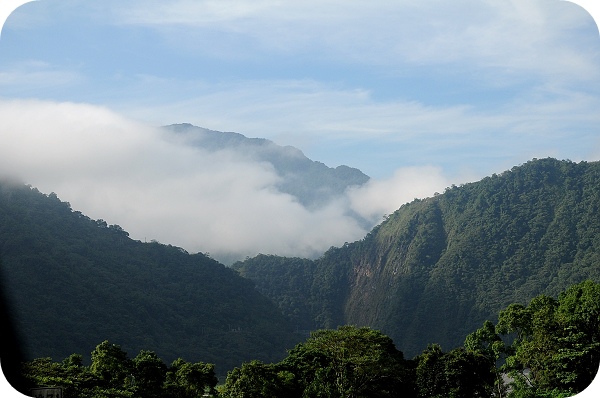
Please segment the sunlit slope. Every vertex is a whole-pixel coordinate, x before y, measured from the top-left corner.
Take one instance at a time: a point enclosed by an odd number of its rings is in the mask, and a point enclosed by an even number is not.
[[[485,319],[493,319],[500,309],[513,302],[525,303],[540,292],[555,295],[572,284],[588,279],[600,280],[600,163],[560,161],[553,159],[542,159],[529,162],[498,175],[458,187],[449,187],[443,194],[404,205],[369,233],[363,240],[328,250],[319,260],[306,263],[300,271],[298,260],[261,256],[235,265],[241,274],[256,281],[258,288],[282,306],[286,302],[285,312],[303,328],[311,325],[319,327],[346,323],[378,327],[391,336],[399,348],[410,356],[420,352],[430,343],[439,343],[448,349],[461,344],[464,336],[481,325]],[[299,299],[298,295],[308,293],[309,298]],[[295,309],[289,303],[299,303]]]

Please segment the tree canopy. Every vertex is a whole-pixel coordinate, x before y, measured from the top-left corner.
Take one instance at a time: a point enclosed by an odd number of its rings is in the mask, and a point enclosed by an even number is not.
[[[233,265],[242,275],[254,281],[261,292],[271,298],[299,329],[332,328],[342,324],[366,325],[384,331],[409,355],[415,355],[432,342],[454,347],[487,319],[495,322],[499,311],[512,303],[524,305],[539,293],[554,296],[569,286],[588,279],[600,283],[600,216],[600,162],[571,162],[547,158],[535,160],[472,183],[450,187],[441,194],[402,205],[361,240],[330,249],[315,261],[271,256],[258,256]]]
[[[126,352],[118,345],[103,340],[91,353],[91,365],[85,367],[82,355],[72,354],[61,362],[55,362],[50,358],[39,358],[26,363],[24,367],[24,375],[31,388],[49,386],[62,387],[64,398],[104,397],[141,398],[197,398],[207,392],[213,392],[218,382],[214,369],[214,365],[200,362],[194,363],[178,358],[168,366],[152,351],[142,350],[133,358],[129,358]]]
[[[306,341],[295,346],[284,360],[277,364],[266,365],[258,362],[252,362],[230,372],[223,389],[223,396],[232,398],[247,397],[281,396],[292,397],[379,397],[414,396],[410,370],[410,361],[405,361],[402,352],[398,351],[390,338],[378,331],[363,327],[343,326],[335,330],[320,330],[313,333]]]
[[[184,354],[192,360],[203,360],[215,364],[219,376],[225,378],[226,372],[246,360],[257,359],[273,362],[284,357],[286,348],[300,341],[289,322],[271,301],[255,290],[252,282],[202,253],[189,253],[178,247],[151,241],[147,243],[131,239],[122,228],[102,220],[94,220],[72,209],[69,203],[61,201],[55,194],[44,194],[32,187],[0,180],[0,269],[2,289],[25,359],[44,357],[63,358],[74,352],[90,352],[100,340],[118,341],[127,353],[150,349],[169,362]]]
[[[24,375],[32,387],[57,386],[64,388],[66,398],[103,397],[149,398],[153,397],[194,398],[206,393],[224,398],[259,398],[266,397],[317,398],[397,397],[414,398],[566,398],[584,390],[596,376],[600,362],[600,284],[585,281],[567,289],[556,298],[543,295],[536,296],[526,305],[512,304],[501,310],[497,324],[488,321],[465,337],[463,345],[445,352],[439,344],[433,343],[412,359],[406,359],[388,335],[370,328],[346,325],[333,329],[324,329],[313,332],[309,338],[293,347],[285,358],[275,363],[266,363],[259,360],[246,361],[229,372],[223,384],[218,386],[213,364],[200,362],[194,363],[178,358],[168,366],[152,351],[142,350],[132,360],[118,345],[103,341],[91,352],[91,366],[85,366],[82,355],[72,354],[61,362],[54,362],[49,358],[39,358],[24,364]]]

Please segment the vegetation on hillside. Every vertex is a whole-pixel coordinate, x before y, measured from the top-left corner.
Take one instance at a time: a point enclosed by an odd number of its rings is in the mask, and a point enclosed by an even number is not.
[[[536,296],[528,305],[512,304],[500,311],[497,324],[485,320],[482,327],[467,335],[462,346],[444,352],[439,344],[430,344],[423,352],[408,360],[388,336],[372,328],[347,326],[313,332],[307,340],[296,345],[282,361],[275,363],[267,363],[257,360],[248,361],[230,371],[224,383],[215,389],[217,382],[212,365],[204,363],[190,363],[178,358],[168,367],[152,352],[143,350],[132,360],[118,346],[105,341],[98,345],[91,354],[92,364],[84,367],[81,355],[74,354],[59,363],[47,358],[36,359],[24,365],[24,374],[32,387],[57,386],[64,388],[64,398],[95,397],[175,397],[179,398],[198,397],[206,392],[224,398],[293,397],[319,398],[397,397],[414,398],[564,398],[583,391],[595,377],[600,363],[600,284],[588,280],[567,289],[556,298],[544,295]]]
[[[228,370],[247,359],[276,360],[285,356],[285,349],[299,340],[286,320],[274,304],[255,290],[252,282],[240,277],[236,272],[201,253],[189,254],[180,248],[155,242],[144,243],[130,239],[124,229],[101,220],[93,220],[78,212],[52,194],[46,195],[29,186],[1,182],[0,187],[0,245],[2,289],[10,304],[10,311],[23,345],[25,358],[47,357],[62,358],[74,352],[89,352],[100,340],[118,341],[126,351],[152,350],[170,362],[182,356],[189,360],[200,360],[215,363],[218,374],[223,377]]]
[[[91,354],[91,364],[87,367],[83,362],[83,355],[73,353],[61,362],[55,362],[50,358],[38,358],[24,364],[23,372],[29,388],[58,387],[62,389],[64,398],[105,398],[109,397],[120,398],[195,398],[214,391],[218,381],[214,371],[214,365],[200,362],[192,363],[179,358],[174,360],[169,367],[153,351],[141,350],[132,360],[119,345],[104,341],[95,347]]]
[[[474,183],[450,187],[442,194],[403,205],[361,240],[328,251],[319,259],[313,261],[261,255],[233,265],[242,275],[254,281],[259,291],[269,296],[298,327],[329,328],[344,324],[353,324],[378,328],[390,336],[408,355],[415,355],[434,340],[445,346],[456,346],[466,334],[487,319],[493,319],[500,309],[511,303],[524,304],[539,293],[554,295],[569,286],[587,279],[600,280],[600,162],[573,162],[542,158]],[[300,303],[296,308],[290,303]]]
[[[32,187],[0,181],[0,246],[2,287],[23,346],[24,358],[66,358],[74,352],[90,352],[99,341],[118,342],[125,352],[150,352],[172,364],[180,357],[191,363],[212,363],[219,379],[224,380],[226,371],[243,364],[227,382],[233,389],[246,370],[281,379],[281,388],[299,388],[340,393],[347,381],[356,377],[346,373],[338,383],[324,388],[317,383],[342,371],[334,366],[326,373],[309,376],[312,371],[303,361],[334,361],[305,351],[319,341],[338,338],[334,332],[319,332],[301,345],[295,359],[285,358],[285,349],[293,346],[311,331],[319,329],[335,330],[339,325],[356,325],[360,332],[342,329],[357,339],[376,339],[380,345],[389,340],[403,352],[402,358],[423,358],[401,363],[402,372],[412,369],[412,380],[425,380],[442,369],[451,376],[427,382],[436,388],[428,393],[444,396],[460,372],[476,362],[474,370],[490,369],[480,377],[493,386],[505,373],[511,375],[518,398],[578,390],[591,377],[580,370],[598,362],[597,324],[589,326],[590,319],[599,319],[595,304],[600,280],[600,164],[541,159],[464,186],[448,188],[445,193],[403,205],[361,240],[329,250],[316,260],[260,255],[228,268],[201,253],[191,254],[180,248],[155,242],[133,241],[121,227],[87,217],[53,194],[43,194]],[[386,349],[373,357],[399,357]],[[560,292],[573,285],[579,286],[561,296]],[[495,368],[496,361],[505,361],[505,368]],[[308,380],[319,381],[309,389]],[[367,330],[381,330],[375,336]],[[495,391],[503,393],[498,382]]]

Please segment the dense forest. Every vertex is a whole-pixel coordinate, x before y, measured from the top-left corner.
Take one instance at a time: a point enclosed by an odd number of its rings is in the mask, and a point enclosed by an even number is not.
[[[465,334],[509,304],[515,302],[523,304],[538,294],[556,295],[570,285],[589,279],[600,282],[600,163],[560,161],[553,159],[539,159],[474,183],[450,187],[442,194],[405,204],[376,227],[362,240],[331,249],[317,260],[261,255],[232,265],[244,276],[256,282],[258,290],[272,299],[297,328],[311,330],[349,324],[375,327],[387,334],[409,355],[415,355],[432,341],[447,347],[458,346]]]
[[[465,346],[465,338],[490,320],[501,335],[527,337],[529,332],[502,321],[502,311],[511,308],[521,315],[537,310],[527,307],[534,296],[558,297],[561,292],[586,280],[600,283],[600,163],[540,159],[473,183],[449,187],[446,192],[401,206],[361,240],[331,249],[315,260],[262,255],[235,264],[231,269],[201,253],[191,254],[173,245],[132,240],[121,227],[85,216],[52,193],[45,194],[30,186],[0,180],[0,267],[2,287],[26,360],[45,358],[46,365],[78,353],[90,353],[104,340],[126,353],[148,352],[160,359],[166,380],[168,372],[177,373],[177,365],[214,364],[214,374],[223,382],[228,371],[251,361],[276,364],[286,360],[286,351],[318,329],[334,330],[341,325],[372,328],[392,340],[406,359],[427,353],[443,359],[456,349],[474,350]],[[87,357],[72,357],[66,362],[80,370],[90,366]],[[573,333],[556,337],[577,342],[578,326],[569,326]],[[514,364],[520,363],[518,348],[513,353],[501,352]],[[557,306],[546,299],[546,313]],[[529,386],[532,380],[516,378]],[[578,363],[575,355],[568,362]]]
[[[216,364],[217,374],[223,377],[229,369],[248,359],[274,360],[282,358],[286,350],[300,339],[274,304],[255,290],[253,283],[204,254],[189,254],[180,248],[155,242],[146,243],[130,239],[125,231],[117,225],[108,225],[104,220],[93,220],[76,211],[53,194],[45,195],[31,187],[2,181],[0,185],[0,246],[2,289],[8,301],[10,312],[23,345],[23,355],[29,359],[39,357],[64,358],[74,352],[89,352],[97,343],[106,339],[119,342],[128,353],[144,349],[153,350],[168,362],[183,356],[188,361],[204,361]]]
[[[482,326],[465,337],[463,345],[444,352],[439,344],[432,344],[412,359],[407,359],[390,338],[379,331],[364,327],[342,326],[334,330],[319,330],[290,350],[284,359],[276,363],[266,363],[256,360],[246,362],[229,372],[224,384],[218,386],[213,364],[190,363],[178,358],[168,367],[154,352],[143,350],[131,360],[118,345],[103,341],[91,352],[91,365],[85,366],[81,355],[73,354],[61,362],[55,362],[48,358],[39,358],[24,364],[23,373],[29,387],[51,386],[63,388],[63,398],[103,397],[152,398],[196,398],[205,394],[227,398],[285,397],[292,398],[340,397],[471,398],[477,397],[544,398],[565,398],[583,391],[595,377],[600,361],[600,284],[586,281],[568,288],[556,298],[544,295],[536,296],[528,305],[512,304],[500,311],[497,324],[485,320]]]

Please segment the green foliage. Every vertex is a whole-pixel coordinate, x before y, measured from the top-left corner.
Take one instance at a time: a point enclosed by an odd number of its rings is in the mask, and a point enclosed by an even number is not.
[[[497,368],[497,364],[504,359],[511,352],[498,333],[492,321],[486,320],[482,327],[471,333],[465,339],[464,347],[467,351],[467,353],[476,355],[480,361],[481,371],[489,370],[489,375],[493,380],[493,387],[490,392],[490,396],[501,397],[506,396],[507,389],[503,377],[503,369]]]
[[[90,371],[101,380],[102,380],[107,387],[119,387],[123,385],[126,379],[132,372],[133,367],[131,362],[127,357],[127,353],[121,349],[118,345],[112,344],[105,340],[94,349],[91,354],[91,362]]]
[[[297,330],[311,330],[317,327],[311,320],[318,311],[319,302],[314,297],[312,284],[315,279],[316,268],[311,260],[296,258],[286,258],[270,255],[261,254],[251,259],[233,264],[232,268],[238,271],[241,276],[255,281],[257,290],[269,297],[279,308],[283,315],[289,319]]]
[[[433,344],[428,347],[421,355],[416,358],[417,363],[416,372],[416,383],[418,387],[420,397],[437,398],[457,398],[488,397],[492,396],[492,387],[494,383],[494,372],[489,363],[489,359],[480,353],[459,348],[444,353],[439,345]]]
[[[187,362],[178,357],[169,368],[153,351],[142,350],[135,358],[130,359],[120,346],[105,341],[95,347],[91,354],[92,361],[90,367],[83,365],[83,356],[74,353],[61,362],[55,362],[50,358],[39,358],[24,364],[24,376],[28,380],[30,388],[47,386],[62,387],[65,398],[111,397],[120,398],[196,398],[207,392],[214,393],[217,382],[213,364]]]
[[[295,346],[284,360],[275,364],[267,364],[257,361],[246,363],[230,372],[221,390],[222,397],[379,397],[394,396],[426,398],[461,398],[484,397],[513,398],[559,398],[571,396],[585,389],[595,376],[600,360],[598,348],[600,285],[588,280],[566,290],[556,299],[543,295],[535,296],[527,306],[513,304],[501,311],[496,325],[486,320],[481,327],[466,336],[464,346],[444,352],[439,344],[431,344],[413,360],[407,361],[388,336],[369,328],[349,326],[316,331],[306,341]]]
[[[236,368],[229,372],[225,383],[221,390],[219,396],[226,398],[249,398],[272,397],[300,397],[299,392],[299,387],[295,381],[295,377],[292,373],[279,369],[280,365],[266,364],[255,360],[250,362],[242,364],[241,368]]]
[[[232,270],[202,254],[189,254],[180,248],[155,242],[145,243],[131,239],[122,228],[102,220],[93,220],[76,211],[53,194],[45,195],[31,187],[0,181],[0,242],[2,287],[10,305],[10,311],[21,340],[25,359],[44,357],[63,358],[74,352],[90,352],[99,340],[119,341],[124,351],[131,352],[149,348],[169,362],[181,356],[215,363],[219,375],[224,378],[227,371],[245,360],[256,359],[271,361],[283,359],[286,349],[299,341],[289,323],[275,305],[255,290],[254,284]]]
[[[493,361],[507,361],[504,369],[493,368],[494,394],[504,396],[498,378],[510,371],[514,379],[513,394],[559,394],[580,389],[592,379],[598,363],[598,291],[595,283],[600,282],[600,163],[540,159],[471,184],[450,187],[441,195],[403,205],[361,240],[328,250],[316,261],[262,255],[227,268],[202,254],[190,254],[173,246],[131,240],[120,227],[86,217],[52,194],[46,196],[29,187],[0,183],[0,245],[3,280],[29,357],[66,357],[69,353],[91,351],[91,343],[107,339],[121,342],[127,352],[148,348],[171,361],[183,355],[215,363],[222,372],[250,359],[262,361],[246,371],[257,372],[289,389],[314,378],[315,394],[339,394],[338,385],[324,380],[337,380],[335,361],[322,355],[303,353],[314,362],[332,364],[302,375],[283,368],[272,369],[264,363],[282,360],[285,349],[300,340],[292,331],[331,329],[344,324],[368,325],[385,333],[410,357],[417,355],[432,341],[447,347],[459,347],[464,341],[464,349],[440,354],[438,364],[451,374],[456,363],[478,359],[487,373]],[[165,384],[178,377],[166,375]],[[577,286],[559,296],[560,292],[573,285]],[[497,321],[495,334],[489,326]],[[52,377],[64,377],[61,370]],[[90,375],[99,379],[102,372]]]
[[[526,395],[535,390],[537,394],[550,394],[554,392],[572,393],[583,391],[592,381],[596,375],[600,361],[600,284],[588,280],[569,288],[558,296],[558,300],[542,295],[535,297],[527,307],[519,306],[511,306],[500,313],[497,329],[500,333],[507,334],[512,333],[515,337],[510,350],[511,354],[506,361],[506,368],[516,380],[515,394],[520,394],[523,389]]]
[[[346,326],[315,331],[307,340],[296,345],[281,362],[267,364],[258,360],[246,362],[230,371],[223,385],[216,389],[217,380],[212,364],[187,362],[179,357],[168,368],[153,351],[142,350],[131,361],[119,346],[104,341],[92,351],[92,365],[84,367],[82,356],[74,354],[57,364],[49,358],[40,358],[24,364],[25,376],[32,386],[59,386],[64,388],[66,398],[101,397],[139,397],[192,398],[208,393],[225,398],[287,397],[292,398],[344,397],[469,398],[475,397],[520,398],[565,398],[584,390],[594,378],[600,362],[599,333],[600,284],[585,281],[566,290],[556,299],[543,295],[535,296],[527,306],[511,305],[501,311],[496,326],[488,320],[478,329],[466,336],[464,346],[444,352],[439,344],[430,344],[422,353],[411,360],[405,360],[402,352],[397,350],[391,338],[379,331],[364,327]]]
[[[364,396],[368,392],[377,396],[393,396],[410,391],[406,366],[402,352],[398,351],[391,339],[380,332],[367,328],[358,328],[350,326],[343,326],[335,330],[321,330],[313,333],[307,341],[296,346],[283,362],[292,369],[301,369],[300,378],[307,383],[306,389],[320,395],[323,391],[332,391],[333,396],[346,397]]]
[[[129,381],[135,388],[136,393],[141,396],[147,398],[158,398],[163,396],[162,388],[165,382],[167,367],[164,363],[154,352],[143,350],[132,360],[133,366],[133,371]]]
[[[523,305],[539,294],[555,296],[569,286],[588,279],[600,282],[600,162],[572,162],[541,158],[473,183],[448,188],[443,194],[403,205],[376,227],[362,240],[331,249],[315,261],[267,256],[260,256],[235,265],[242,275],[256,282],[257,288],[279,305],[285,315],[301,328],[333,328],[345,324],[367,325],[385,331],[408,355],[416,355],[432,341],[450,347],[458,347],[467,335],[488,320],[495,320],[499,311],[510,304]]]
[[[172,363],[170,369],[166,372],[165,389],[175,398],[194,398],[200,395],[205,391],[214,392],[214,388],[218,382],[215,372],[215,368],[213,364],[203,363],[193,363],[187,362],[179,358]]]
[[[321,330],[314,332],[308,340],[295,346],[281,363],[266,365],[256,361],[245,364],[229,373],[222,392],[223,397],[268,397],[275,396],[298,397],[377,397],[415,396],[409,361],[405,361],[401,352],[396,349],[391,339],[380,332],[367,328],[358,328],[344,325],[336,330]]]

